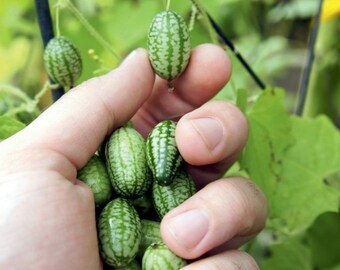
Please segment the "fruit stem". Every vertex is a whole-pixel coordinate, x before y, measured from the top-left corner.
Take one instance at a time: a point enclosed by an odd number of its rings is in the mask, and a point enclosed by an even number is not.
[[[55,14],[56,18],[55,16],[56,24],[55,22],[56,28],[56,37],[60,37],[60,30],[59,17],[60,11],[59,13],[60,9],[58,4],[55,6],[56,10],[56,16]]]
[[[122,58],[110,45],[95,29],[85,18],[79,11],[72,3],[72,2],[68,0],[67,2],[67,6],[75,16],[83,25],[86,29],[102,46],[109,51],[120,61],[122,61]]]
[[[166,12],[167,11],[171,8],[170,7],[171,0],[167,0]]]

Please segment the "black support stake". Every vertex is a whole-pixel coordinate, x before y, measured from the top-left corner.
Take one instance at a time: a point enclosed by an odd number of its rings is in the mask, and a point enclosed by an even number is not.
[[[46,47],[46,46],[50,39],[54,38],[54,34],[53,27],[50,10],[49,4],[48,0],[35,0],[35,4],[36,8],[39,27],[44,47]],[[53,100],[54,102],[58,100],[64,93],[64,90],[61,86],[60,88],[52,90],[52,94]],[[52,84],[56,83],[50,78],[49,79],[51,84]]]

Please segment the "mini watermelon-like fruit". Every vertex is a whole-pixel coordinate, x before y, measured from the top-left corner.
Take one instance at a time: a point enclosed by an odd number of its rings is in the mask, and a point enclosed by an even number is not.
[[[127,126],[123,126],[114,131],[106,145],[106,157],[107,167],[112,185],[116,193],[120,196],[128,198],[137,198],[143,196],[150,187],[152,180],[151,174],[147,164],[145,149],[145,140],[140,133],[133,128]]]
[[[196,193],[196,189],[195,184],[191,176],[187,172],[182,169],[179,169],[173,181],[170,185],[166,186],[162,186],[154,182],[152,189],[152,195],[154,206],[158,214],[161,219],[170,211],[179,205],[192,196]]]
[[[65,37],[61,36],[53,38],[49,41],[44,51],[44,63],[48,74],[53,81],[66,88],[70,88],[74,86],[76,80],[80,77],[82,70],[82,60],[79,52],[74,44],[68,39]]]
[[[187,265],[186,261],[175,254],[162,242],[157,242],[150,245],[145,252],[142,262],[142,270],[178,270]]]
[[[168,10],[167,11],[163,11],[157,14],[152,21],[149,31],[148,38],[148,49],[151,62],[156,74],[170,82],[181,74],[185,69],[189,61],[191,49],[191,43],[188,28],[183,18],[178,13]]]
[[[101,157],[94,155],[88,162],[85,166],[78,171],[77,176],[80,180],[87,184],[92,191],[94,195],[95,205],[98,207],[104,204],[110,200],[113,191],[105,163],[99,158]]]
[[[105,263],[111,266],[118,267],[125,266],[132,262],[137,254],[141,239],[141,222],[137,212],[129,201],[121,198],[116,198],[105,206],[99,217],[98,224],[98,233],[100,252]]]
[[[146,143],[146,150],[147,162],[152,172],[154,180],[160,185],[170,185],[178,169],[182,163],[183,159],[180,154],[176,144],[175,137],[175,133],[176,123],[170,120],[164,120],[156,125],[151,132],[148,137]]]

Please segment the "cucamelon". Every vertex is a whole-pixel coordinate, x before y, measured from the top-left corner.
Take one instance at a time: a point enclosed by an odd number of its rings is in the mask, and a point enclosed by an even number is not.
[[[169,211],[178,206],[190,197],[194,195],[196,191],[195,183],[191,177],[184,169],[179,169],[173,181],[170,185],[166,186],[162,186],[157,184],[158,183],[153,183],[152,192],[152,196],[155,208],[161,220]]]
[[[153,19],[150,26],[148,36],[148,49],[151,62],[156,74],[170,82],[181,74],[187,66],[190,57],[191,43],[188,28],[183,18],[178,13],[168,10],[167,11],[163,11],[157,14]]]
[[[64,87],[70,88],[74,86],[76,80],[80,77],[82,70],[82,60],[79,52],[73,43],[65,37],[61,36],[53,38],[49,41],[44,51],[44,62],[47,72],[51,79],[60,85]]]
[[[187,265],[186,261],[175,254],[162,242],[158,242],[150,245],[145,252],[142,262],[142,270],[178,270]]]
[[[141,221],[136,211],[127,199],[118,198],[113,200],[105,206],[99,217],[98,226],[98,232],[100,251],[103,259],[109,266],[120,267],[125,266],[132,262],[137,254],[141,239]]]
[[[148,136],[146,144],[146,148],[147,162],[152,172],[154,180],[160,185],[167,185],[171,184],[172,180],[181,164],[183,160],[178,150],[175,139],[175,133],[176,123],[170,120],[166,120],[157,124]]]
[[[95,155],[88,162],[83,168],[78,171],[77,178],[87,184],[94,194],[94,198],[96,207],[98,207],[103,204],[109,201],[112,195],[112,188],[106,167],[104,162],[99,157]]]
[[[106,145],[106,155],[107,167],[112,185],[116,193],[122,197],[135,198],[142,196],[147,191],[151,185],[152,177],[146,161],[145,145],[145,141],[141,134],[134,129],[129,127],[121,127],[114,131]]]
[[[142,258],[144,254],[146,249],[153,243],[158,242],[162,240],[160,232],[160,224],[159,222],[150,220],[143,219],[141,220],[142,228],[142,236],[138,252],[138,257]]]

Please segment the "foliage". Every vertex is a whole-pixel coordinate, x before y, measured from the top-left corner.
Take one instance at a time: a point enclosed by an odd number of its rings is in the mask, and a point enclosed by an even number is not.
[[[249,139],[243,154],[226,175],[242,175],[250,178],[258,184],[268,198],[270,211],[266,229],[250,243],[242,247],[256,258],[262,269],[291,270],[335,270],[340,269],[340,260],[338,254],[340,247],[340,216],[339,212],[340,184],[340,132],[336,126],[339,122],[340,81],[339,76],[340,38],[339,0],[325,0],[315,66],[310,86],[312,95],[307,98],[307,111],[303,117],[293,116],[301,71],[304,67],[308,37],[319,0],[293,0],[289,1],[269,0],[200,0],[202,4],[233,41],[254,70],[269,86],[262,93],[230,50],[225,48],[233,63],[233,75],[231,81],[215,98],[235,102],[247,116],[250,128]],[[0,140],[7,138],[31,122],[51,101],[44,83],[47,78],[42,62],[42,48],[32,0],[13,0],[0,2],[0,26],[1,30],[0,57],[6,65],[0,66],[0,119]],[[121,57],[137,47],[146,47],[146,40],[149,24],[155,14],[165,8],[165,1],[143,0],[76,0],[72,2],[80,13]],[[60,31],[78,46],[83,57],[84,71],[78,82],[103,73],[117,66],[120,60],[96,39],[66,5],[60,11]],[[191,35],[194,46],[206,42],[218,42],[203,16],[199,15],[193,25]],[[191,1],[172,0],[171,7],[189,21],[191,16]],[[57,0],[50,0],[54,20]],[[328,111],[332,107],[332,114]]]

